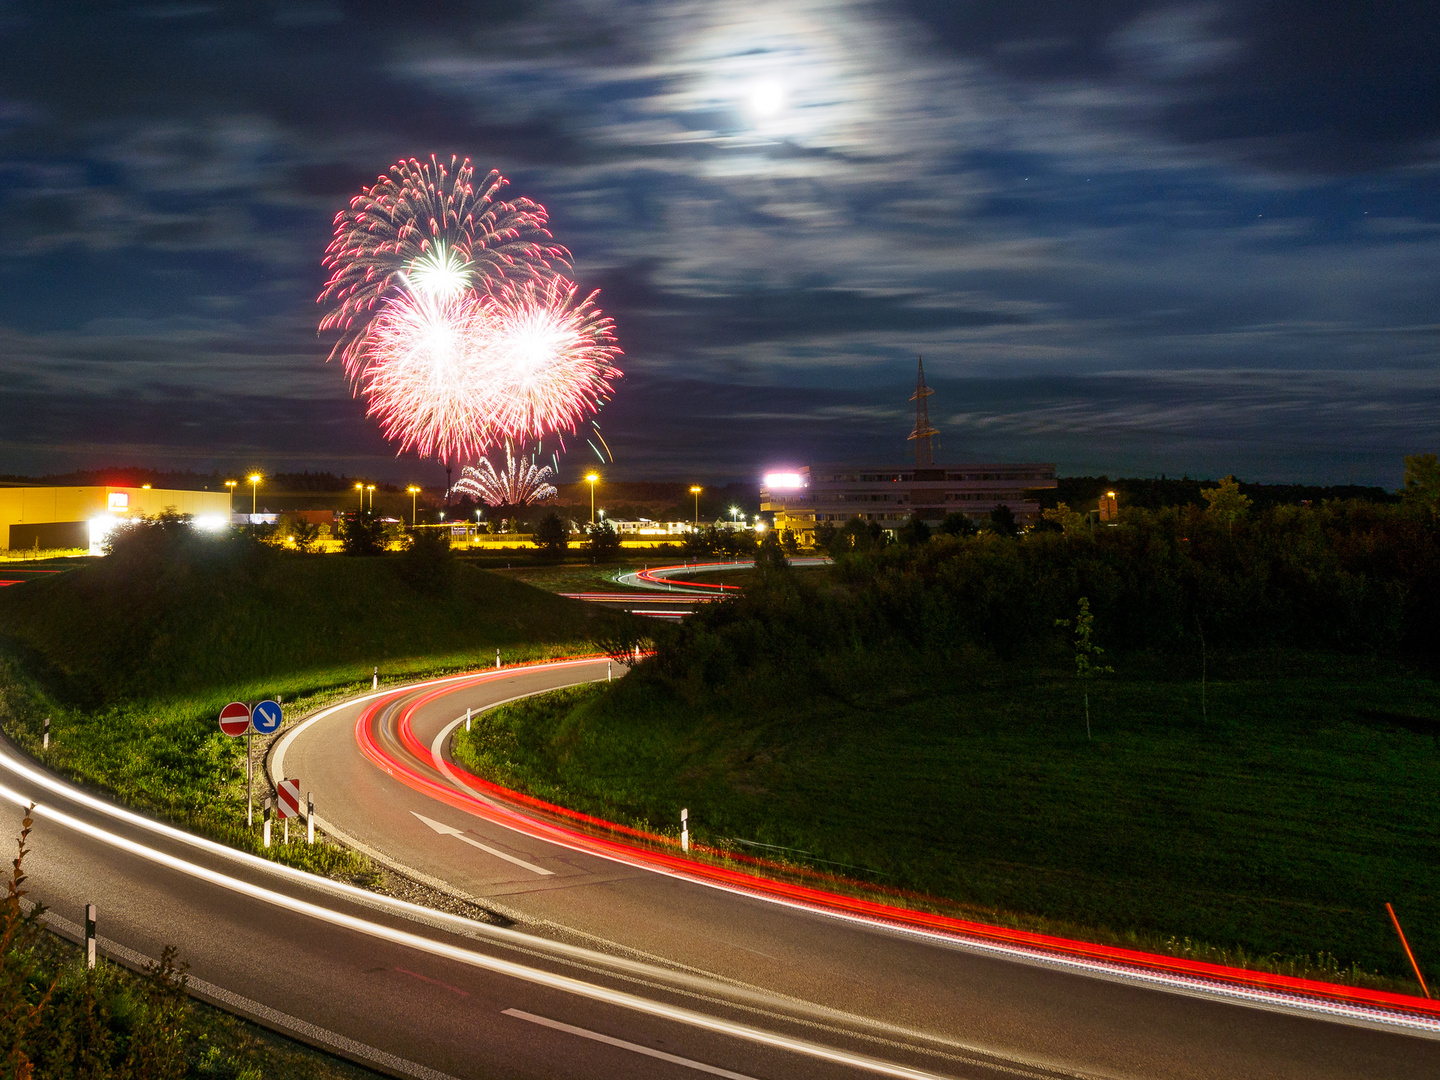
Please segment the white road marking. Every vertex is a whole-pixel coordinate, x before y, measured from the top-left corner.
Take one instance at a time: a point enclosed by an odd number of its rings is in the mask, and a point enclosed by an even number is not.
[[[502,1014],[557,1030],[689,1068],[700,1072],[736,1080],[756,1080],[753,1077],[637,1044],[512,1008],[504,1010]]]
[[[489,854],[542,876],[553,876],[554,872],[489,846],[468,836],[461,830],[429,818],[411,810],[412,815],[437,833],[453,836],[458,839]]]
[[[697,1012],[464,948],[380,924],[275,891],[199,865],[102,829],[0,785],[0,798],[20,807],[32,806],[35,819],[66,828],[99,842],[229,891],[343,929],[500,975],[647,1015],[789,1052],[905,1080],[943,1080],[935,1074]]]

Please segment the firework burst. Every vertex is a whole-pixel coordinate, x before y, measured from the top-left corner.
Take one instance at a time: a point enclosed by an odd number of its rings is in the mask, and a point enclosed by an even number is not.
[[[462,477],[451,489],[452,494],[467,494],[478,498],[491,506],[510,505],[528,505],[555,497],[557,488],[549,482],[553,475],[549,466],[537,466],[533,457],[516,461],[512,444],[507,442],[505,449],[506,467],[498,472],[488,458],[482,459],[477,467],[464,467]]]
[[[335,235],[324,260],[331,276],[319,300],[332,305],[319,327],[342,332],[333,350],[387,436],[405,449],[448,460],[479,457],[499,444],[534,440],[573,433],[609,398],[620,354],[612,322],[595,305],[596,292],[580,298],[576,285],[560,271],[568,266],[568,253],[547,233],[545,208],[524,199],[505,202],[494,198],[506,182],[494,171],[477,187],[470,162],[453,159],[448,168],[432,160],[400,162],[337,217]]]
[[[414,291],[434,282],[455,293],[470,288],[483,293],[491,283],[510,278],[545,277],[569,263],[568,251],[552,242],[544,207],[524,198],[507,201],[496,198],[508,182],[495,170],[476,185],[471,160],[454,158],[447,166],[433,157],[427,163],[412,159],[397,163],[371,187],[364,189],[335,220],[335,234],[323,261],[330,275],[319,301],[333,305],[320,324],[321,330],[340,329],[341,335],[330,355],[339,355],[353,380],[365,368],[368,325],[381,302],[395,290]]]

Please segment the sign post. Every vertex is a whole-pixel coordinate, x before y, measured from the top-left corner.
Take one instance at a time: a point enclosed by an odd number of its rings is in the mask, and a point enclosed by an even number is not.
[[[282,707],[277,701],[266,700],[256,703],[251,712],[251,731],[262,734],[271,734],[279,728],[282,718]],[[253,758],[247,741],[247,766],[253,774]],[[269,848],[269,816],[267,811],[265,829],[266,833],[265,846]],[[247,824],[253,823],[247,817]]]
[[[247,735],[245,772],[247,788],[247,827],[253,826],[253,806],[251,776],[251,742],[249,736],[251,728],[251,710],[244,702],[233,702],[226,705],[219,714],[219,725],[224,734],[231,737]]]

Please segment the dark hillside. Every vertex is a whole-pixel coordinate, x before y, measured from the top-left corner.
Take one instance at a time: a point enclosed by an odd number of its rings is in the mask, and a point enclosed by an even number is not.
[[[524,650],[529,654],[586,640],[595,609],[461,563],[451,566],[447,585],[424,588],[409,583],[403,556],[360,558],[294,555],[239,540],[194,538],[162,551],[112,556],[82,569],[0,592],[0,637],[61,697],[79,703],[186,695],[214,687],[250,684],[257,679],[353,665],[375,665],[425,655]]]

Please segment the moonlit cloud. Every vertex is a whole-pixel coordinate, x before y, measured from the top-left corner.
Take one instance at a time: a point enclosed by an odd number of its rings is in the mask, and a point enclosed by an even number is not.
[[[754,453],[900,455],[915,354],[952,397],[942,452],[1059,459],[1062,469],[1212,471],[1397,482],[1400,457],[1434,442],[1434,283],[1440,263],[1440,78],[1432,59],[1440,19],[1423,3],[1361,17],[1341,6],[1128,0],[1087,4],[933,0],[547,0],[494,14],[317,3],[275,6],[171,4],[101,12],[75,0],[72,19],[7,11],[0,23],[0,201],[12,226],[0,255],[0,363],[9,392],[27,395],[0,454],[23,457],[28,430],[47,461],[65,445],[62,423],[108,395],[145,387],[150,436],[89,422],[71,457],[101,463],[112,445],[165,457],[164,407],[270,401],[276,417],[297,416],[293,402],[353,421],[335,455],[381,454],[312,325],[330,216],[399,155],[459,152],[506,171],[518,191],[545,202],[581,278],[616,318],[631,375],[601,420],[626,469],[750,475]],[[689,407],[735,434],[675,439],[674,417]],[[328,450],[297,427],[285,444],[307,460]],[[204,443],[176,435],[176,454],[198,454]]]

